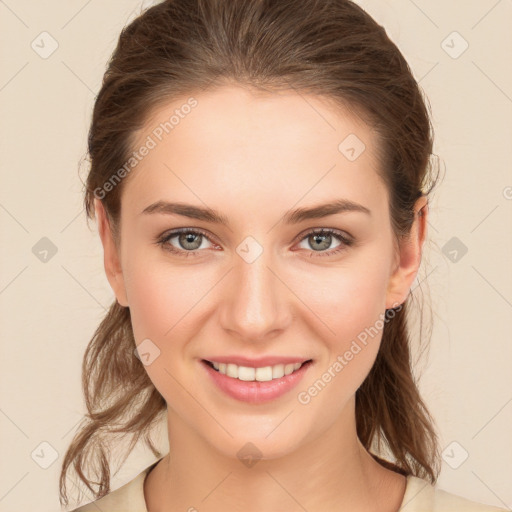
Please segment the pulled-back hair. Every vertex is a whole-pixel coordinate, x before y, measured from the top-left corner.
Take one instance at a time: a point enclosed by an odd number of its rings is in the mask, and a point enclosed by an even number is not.
[[[122,193],[127,177],[107,191],[105,185],[132,155],[135,135],[155,109],[172,101],[231,83],[265,92],[288,90],[319,95],[360,116],[377,133],[379,171],[389,192],[389,211],[394,235],[398,241],[410,234],[416,200],[433,189],[432,162],[433,132],[424,97],[404,57],[379,24],[360,7],[349,0],[166,0],[148,9],[122,30],[95,102],[88,140],[89,171],[86,181],[84,203],[88,219],[94,219],[94,197],[101,199],[115,237],[118,233]],[[87,413],[64,457],[60,478],[60,501],[67,505],[66,478],[70,465],[97,499],[110,492],[110,472],[111,446],[118,435],[131,437],[130,452],[142,436],[156,457],[161,455],[151,441],[150,432],[166,410],[166,402],[153,385],[141,361],[134,354],[135,343],[129,309],[114,301],[86,349],[82,367],[82,384]],[[356,417],[358,438],[367,450],[384,448],[390,453],[386,459],[381,452],[371,454],[383,465],[401,473],[427,478],[434,484],[439,474],[439,448],[433,421],[419,393],[411,355],[411,337],[407,320],[410,300],[418,298],[410,293],[403,305],[395,310],[384,326],[381,344],[375,363],[356,394]]]

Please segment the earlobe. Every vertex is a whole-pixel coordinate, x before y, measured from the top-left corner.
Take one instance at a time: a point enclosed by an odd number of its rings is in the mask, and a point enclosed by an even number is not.
[[[426,238],[428,210],[428,204],[426,196],[421,196],[416,202],[414,208],[414,219],[409,236],[400,242],[399,253],[399,261],[392,272],[389,280],[385,306],[387,309],[395,307],[405,302],[413,282],[419,269],[421,262],[423,246]]]
[[[117,246],[114,241],[108,217],[100,200],[95,198],[94,205],[98,227],[99,234],[102,242],[104,254],[104,265],[106,276],[119,304],[128,308],[128,303],[126,293],[123,274]]]

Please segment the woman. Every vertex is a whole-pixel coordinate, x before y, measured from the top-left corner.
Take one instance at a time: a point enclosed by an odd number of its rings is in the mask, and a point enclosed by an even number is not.
[[[88,416],[64,458],[61,476],[61,502],[68,504],[65,481],[70,465],[98,500],[76,510],[131,511],[296,511],[499,510],[435,489],[439,468],[439,449],[433,421],[418,392],[410,362],[406,319],[411,288],[420,265],[428,215],[428,198],[436,181],[430,165],[432,130],[424,100],[404,58],[379,25],[359,7],[348,0],[174,0],[155,5],[123,30],[96,100],[89,137],[91,168],[86,185],[85,206],[89,217],[97,218],[107,277],[117,299],[96,332],[85,354],[83,380]],[[132,448],[143,435],[158,460],[121,488],[110,493],[110,459],[114,433],[132,435]],[[149,438],[150,430],[164,414],[168,425],[169,454],[158,453]]]

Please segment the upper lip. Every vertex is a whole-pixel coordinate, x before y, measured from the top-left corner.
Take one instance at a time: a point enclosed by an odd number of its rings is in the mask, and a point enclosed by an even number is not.
[[[204,359],[210,362],[224,363],[228,364],[230,363],[238,365],[236,366],[255,367],[261,367],[272,366],[280,364],[303,363],[310,360],[311,358],[292,357],[282,356],[268,356],[257,358],[251,358],[243,356],[234,355],[232,356],[213,356]]]

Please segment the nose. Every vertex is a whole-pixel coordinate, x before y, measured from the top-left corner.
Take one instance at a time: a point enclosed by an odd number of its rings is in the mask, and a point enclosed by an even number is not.
[[[220,314],[221,324],[224,330],[243,341],[262,342],[277,336],[287,328],[292,318],[290,296],[292,294],[283,281],[266,250],[255,261],[249,262],[237,254],[234,258],[234,267],[227,277],[229,281],[224,291]]]

